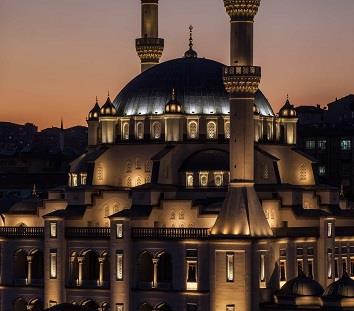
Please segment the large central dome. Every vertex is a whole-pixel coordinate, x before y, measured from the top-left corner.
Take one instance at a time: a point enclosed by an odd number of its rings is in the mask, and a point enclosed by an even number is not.
[[[169,101],[173,87],[175,89],[179,101],[183,106],[185,114],[222,114],[226,115],[230,112],[229,105],[229,98],[224,88],[222,76],[224,64],[212,60],[201,58],[180,58],[159,64],[147,70],[139,75],[126,85],[113,102],[116,107],[119,115],[128,115],[126,116],[136,115],[163,114],[165,105]],[[274,116],[271,106],[265,97],[259,90],[256,94],[256,105],[261,115],[269,116]]]

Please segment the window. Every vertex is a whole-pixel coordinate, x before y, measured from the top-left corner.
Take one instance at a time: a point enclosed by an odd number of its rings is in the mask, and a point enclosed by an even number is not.
[[[306,140],[305,143],[305,148],[309,150],[311,150],[315,149],[316,142],[314,141],[316,140]]]
[[[136,168],[135,166],[136,169],[141,169],[142,167],[142,162],[140,158],[136,158],[136,162],[135,160],[136,166],[135,164]]]
[[[123,279],[123,251],[117,251],[116,256],[116,280],[118,281],[122,281]]]
[[[128,176],[127,179],[127,184],[126,182],[127,186],[128,187],[132,187],[132,180],[130,176]]]
[[[148,159],[145,163],[145,172],[149,172],[148,173],[152,171],[153,162],[149,160]]]
[[[195,303],[187,303],[187,311],[198,311],[198,305]]]
[[[348,270],[348,266],[347,264],[348,262],[346,257],[342,257],[342,273],[346,273]]]
[[[214,173],[214,180],[215,186],[220,187],[223,185],[223,174],[221,173]]]
[[[310,278],[314,278],[314,260],[313,258],[309,258],[308,261],[308,275]]]
[[[119,223],[117,224],[116,225],[116,238],[118,239],[122,239],[123,237],[123,224]]]
[[[327,254],[327,273],[328,279],[331,279],[332,277],[332,250],[330,249],[328,249]]]
[[[152,138],[155,139],[160,139],[161,137],[161,123],[159,122],[154,122],[152,126]]]
[[[139,176],[136,178],[136,186],[139,186],[143,184],[142,178]]]
[[[77,174],[72,174],[72,187],[74,187],[78,186],[78,178]]]
[[[226,256],[226,268],[227,274],[226,276],[227,282],[234,282],[234,253],[227,253]]]
[[[131,172],[132,170],[132,163],[129,159],[126,163],[126,172]]]
[[[217,132],[216,123],[213,121],[209,121],[207,124],[207,135],[208,139],[216,139],[217,137]]]
[[[171,214],[170,219],[172,220],[176,219],[176,215],[175,211],[172,211]]]
[[[56,279],[57,277],[57,253],[56,249],[51,249],[50,252],[50,278],[52,279]]]
[[[236,305],[227,305],[226,307],[226,311],[236,311],[235,306]]]
[[[187,249],[186,252],[186,269],[187,273],[186,280],[186,284],[187,290],[197,290],[198,288],[198,253],[197,249]]]
[[[283,286],[286,282],[286,260],[282,259],[284,260],[280,260],[279,272],[280,272],[279,278],[280,282],[280,286]]]
[[[57,236],[57,223],[55,222],[51,222],[50,225],[50,237],[52,238],[56,238]]]
[[[100,165],[98,165],[97,170],[97,180],[99,181],[103,181],[103,167]]]
[[[193,187],[194,183],[193,173],[187,173],[186,176],[186,183],[187,187]]]
[[[128,122],[124,122],[122,126],[122,139],[125,140],[129,140],[129,124]]]
[[[179,212],[179,218],[180,220],[184,220],[184,211],[182,210],[180,211]]]
[[[350,257],[350,270],[349,272],[352,279],[354,278],[354,257]]]
[[[224,127],[225,137],[226,139],[230,139],[230,123],[228,120],[226,123],[225,121]]]
[[[268,164],[264,164],[263,173],[263,179],[268,180],[269,178],[269,168]]]
[[[116,310],[114,311],[124,311],[124,304],[119,304],[121,303],[117,304],[116,305]]]
[[[261,254],[260,257],[260,286],[261,288],[265,288],[266,284],[265,285],[266,280],[265,275],[265,254]]]
[[[325,140],[318,140],[318,149],[321,150],[326,150],[327,148],[327,141]]]
[[[136,134],[137,139],[142,140],[144,137],[144,124],[141,122],[140,121],[137,125]]]
[[[340,147],[342,151],[350,151],[351,149],[351,140],[347,139],[342,139],[340,143]]]
[[[319,174],[319,176],[325,176],[326,174],[326,167],[324,166],[319,166],[318,170]]]
[[[194,139],[198,138],[198,125],[196,121],[192,121],[188,123],[188,128],[189,138]]]
[[[339,278],[339,261],[337,257],[336,257],[334,261],[334,265],[335,271],[334,270],[335,276],[335,280],[338,280]]]
[[[303,259],[302,258],[298,258],[297,261],[297,271],[298,275],[302,272],[304,271],[303,263]]]
[[[81,173],[81,185],[86,185],[87,181],[87,173]]]
[[[201,172],[199,177],[200,181],[200,186],[205,187],[209,186],[208,185],[208,173],[206,172]]]
[[[307,179],[307,171],[306,166],[305,164],[301,164],[299,168],[299,177],[300,181],[306,181]]]
[[[333,223],[329,222],[328,224],[327,222],[327,237],[330,237],[328,238],[332,237],[333,233]]]

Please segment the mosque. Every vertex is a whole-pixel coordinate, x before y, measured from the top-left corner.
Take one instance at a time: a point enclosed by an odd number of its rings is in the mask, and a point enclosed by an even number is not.
[[[105,103],[96,103],[87,116],[89,144],[87,151],[72,163],[66,186],[51,190],[44,201],[35,196],[27,200],[1,207],[0,230],[0,309],[8,311],[41,310],[65,310],[65,303],[83,306],[96,311],[201,311],[354,310],[354,213],[338,189],[318,184],[316,162],[296,149],[297,112],[288,99],[279,112],[275,113],[266,97],[258,88],[261,78],[261,68],[253,64],[253,26],[261,0],[223,0],[230,19],[230,66],[204,58],[199,58],[194,46],[191,27],[189,48],[182,57],[159,64],[165,41],[158,36],[158,0],[141,0],[142,36],[136,40],[136,49],[141,61],[141,73],[125,86],[113,101],[108,97]]]

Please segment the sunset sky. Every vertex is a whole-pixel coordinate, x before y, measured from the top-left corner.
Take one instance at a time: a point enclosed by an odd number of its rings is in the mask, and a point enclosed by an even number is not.
[[[0,0],[0,120],[20,123],[33,122],[41,128],[59,125],[62,116],[66,127],[78,124],[84,124],[87,113],[94,104],[95,95],[103,102],[109,89],[113,98],[129,80],[139,73],[140,67],[133,40],[140,36],[140,0]],[[263,72],[261,88],[272,104],[276,113],[288,94],[295,105],[325,105],[334,99],[354,92],[354,0],[264,0],[256,19],[255,34],[255,64],[262,66]],[[200,56],[227,63],[229,51],[229,20],[224,10],[222,0],[160,0],[160,37],[165,38],[165,51],[162,61],[182,56],[187,47],[188,26],[193,23],[194,29],[195,48]]]

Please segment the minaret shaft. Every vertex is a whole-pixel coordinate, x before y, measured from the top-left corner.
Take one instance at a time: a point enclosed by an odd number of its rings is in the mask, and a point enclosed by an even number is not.
[[[141,70],[142,72],[158,64],[163,52],[164,46],[164,40],[158,37],[158,0],[141,0],[141,38],[136,39],[136,50],[139,57],[141,61]]]
[[[150,1],[148,2],[142,1],[142,5],[141,9],[142,11],[141,18],[142,16],[141,25],[141,37],[156,38],[158,37],[158,1]]]
[[[231,23],[230,54],[230,65],[239,66],[249,66],[253,65],[253,21],[238,20],[235,18],[231,18]]]

